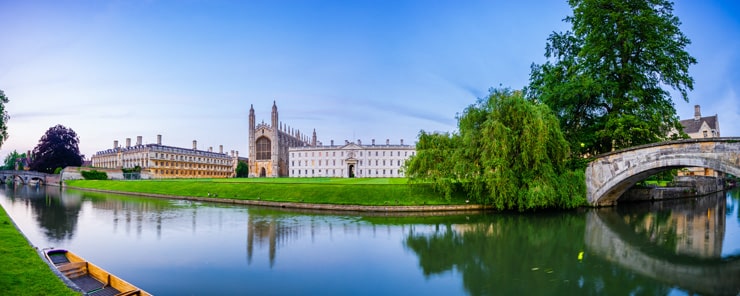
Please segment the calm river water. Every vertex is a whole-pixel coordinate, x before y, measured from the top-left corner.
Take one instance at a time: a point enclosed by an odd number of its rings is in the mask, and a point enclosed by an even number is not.
[[[740,193],[736,190],[695,199],[566,212],[526,214],[500,213],[473,213],[439,216],[404,216],[380,214],[314,213],[244,206],[134,197],[67,190],[51,187],[0,187],[0,203],[36,248],[54,247],[68,249],[155,295],[575,295],[629,295],[738,294],[740,290]]]

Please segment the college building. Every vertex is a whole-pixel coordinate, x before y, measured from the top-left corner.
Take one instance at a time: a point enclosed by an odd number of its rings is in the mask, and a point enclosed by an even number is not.
[[[342,145],[334,145],[333,139],[328,147],[318,141],[315,128],[309,136],[280,122],[276,103],[273,101],[270,124],[263,122],[257,124],[253,105],[249,108],[249,177],[342,177],[346,178],[361,177],[404,177],[402,169],[407,159],[415,154],[415,145],[403,145],[403,140],[398,144],[390,144],[390,140],[386,140],[385,145],[376,145],[374,138],[369,145],[363,145],[359,139],[356,143],[347,141]]]
[[[409,157],[415,155],[415,146],[403,144],[403,140],[398,144],[391,144],[387,138],[385,145],[376,145],[374,138],[370,145],[362,145],[361,141],[353,142],[346,142],[340,146],[335,146],[332,139],[330,146],[315,146],[290,148],[290,177],[343,177],[347,178],[360,177],[404,177],[402,168]]]
[[[142,137],[138,135],[136,144],[132,146],[130,137],[126,139],[126,143],[124,147],[119,146],[118,141],[114,141],[113,148],[97,152],[91,158],[93,168],[132,169],[138,166],[152,178],[223,178],[234,177],[237,164],[239,160],[238,151],[233,151],[229,154],[223,152],[223,146],[219,145],[219,152],[214,152],[211,146],[207,151],[197,150],[197,141],[193,141],[192,149],[162,145],[162,135],[157,135],[157,144],[142,144]]]

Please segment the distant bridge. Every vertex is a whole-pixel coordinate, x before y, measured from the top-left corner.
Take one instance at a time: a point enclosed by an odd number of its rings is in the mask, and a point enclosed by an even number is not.
[[[615,205],[622,194],[638,182],[650,176],[663,171],[686,167],[702,167],[729,174],[740,176],[740,138],[735,137],[731,138],[716,138],[694,139],[664,142],[634,147],[605,154],[599,156],[589,164],[586,170],[587,197],[590,204],[596,206]]]
[[[19,182],[23,184],[28,184],[32,182],[38,182],[44,185],[47,183],[47,177],[51,175],[39,172],[32,171],[14,170],[0,170],[0,184],[4,184],[16,182]]]

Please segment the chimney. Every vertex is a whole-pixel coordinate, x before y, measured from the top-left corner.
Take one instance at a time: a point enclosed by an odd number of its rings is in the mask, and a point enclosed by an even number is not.
[[[390,145],[389,139],[386,140],[386,145]]]
[[[358,145],[362,145],[362,144],[360,139],[357,140]]]
[[[701,116],[701,114],[700,105],[694,105],[695,109],[694,120],[700,120]]]
[[[400,145],[403,145],[404,140],[402,138],[400,141]]]
[[[212,146],[209,146],[208,150],[209,152],[213,152],[213,150]]]
[[[142,145],[142,136],[137,136],[137,140],[136,145],[138,146]]]
[[[117,149],[118,147],[118,140],[114,140],[113,144],[114,143],[113,147],[114,145],[113,149]]]
[[[225,153],[223,151],[223,145],[219,145],[219,153],[221,154]]]
[[[375,143],[375,139],[372,139],[372,144],[374,147]]]
[[[232,158],[234,155],[234,150],[232,150],[230,151]]]
[[[191,149],[196,150],[197,150],[197,141],[195,140],[193,140],[193,148]]]
[[[349,141],[347,140],[345,140],[345,145],[349,144]]]
[[[162,145],[162,135],[157,135],[157,145]]]
[[[334,141],[333,138],[330,142],[332,147],[334,146]]]
[[[237,159],[239,156],[239,152],[237,151],[235,151],[235,155]]]
[[[131,138],[126,138],[126,148],[130,148],[131,144]]]

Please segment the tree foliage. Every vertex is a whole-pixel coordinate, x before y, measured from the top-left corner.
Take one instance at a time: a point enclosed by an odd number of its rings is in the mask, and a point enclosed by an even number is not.
[[[236,171],[236,177],[239,178],[244,178],[248,177],[248,167],[247,163],[243,161],[239,161],[237,164]]]
[[[76,133],[72,130],[60,125],[56,125],[46,131],[33,151],[34,158],[31,164],[31,170],[48,173],[52,173],[56,167],[79,166],[82,164],[83,158],[78,149],[79,139]]]
[[[7,124],[9,117],[7,110],[5,109],[5,105],[10,101],[2,90],[0,90],[0,147],[6,141],[8,137],[7,128]]]
[[[477,103],[466,108],[458,119],[459,133],[447,134],[421,132],[417,146],[417,154],[409,160],[406,171],[413,182],[430,182],[448,197],[456,190],[462,190],[469,196],[480,203],[491,204],[498,209],[512,209],[523,210],[556,207],[568,208],[581,205],[585,200],[585,183],[582,173],[568,171],[565,165],[569,156],[569,146],[560,131],[558,121],[547,106],[526,100],[520,91],[513,92],[507,89],[492,89],[487,99],[479,99]]]
[[[546,103],[558,116],[561,126],[574,154],[579,155],[589,153],[593,155],[627,147],[666,140],[671,130],[682,131],[668,87],[679,92],[683,100],[688,101],[688,91],[693,89],[693,80],[688,73],[689,66],[697,61],[684,50],[690,41],[679,29],[680,21],[674,14],[671,1],[659,0],[613,1],[607,0],[568,0],[575,13],[564,20],[572,24],[572,31],[551,34],[548,39],[545,56],[550,60],[542,65],[532,65],[530,83],[526,91],[528,98]]]
[[[4,164],[1,169],[6,170],[14,170],[16,169],[16,165],[18,161],[19,160],[27,157],[25,153],[20,154],[15,150],[8,154],[4,160]],[[17,169],[21,169],[23,168],[19,168]]]

